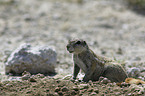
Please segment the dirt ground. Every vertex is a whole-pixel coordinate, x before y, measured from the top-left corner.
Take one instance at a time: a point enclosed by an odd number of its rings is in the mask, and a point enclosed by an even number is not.
[[[0,3],[0,61],[0,96],[26,96],[24,95],[32,96],[45,96],[62,95],[66,96],[75,95],[81,95],[86,96],[91,95],[104,96],[108,95],[109,96],[129,95],[130,96],[139,95],[143,96],[145,87],[144,85],[127,85],[125,84],[121,87],[120,87],[113,83],[103,84],[100,82],[92,82],[86,83],[79,81],[75,81],[65,80],[61,78],[65,76],[72,74],[73,66],[72,56],[66,50],[66,45],[69,39],[76,38],[84,39],[88,43],[90,47],[96,54],[108,57],[116,60],[121,63],[123,63],[126,70],[133,67],[137,67],[141,70],[145,70],[145,19],[145,15],[136,12],[128,8],[128,6],[119,0],[83,0],[83,2],[77,2],[77,0],[13,0],[1,0]],[[11,52],[18,47],[21,43],[29,43],[33,45],[46,45],[53,46],[56,50],[58,58],[58,61],[56,69],[57,75],[52,78],[45,76],[40,78],[37,74],[33,76],[36,77],[36,80],[27,80],[21,81],[21,77],[7,76],[5,74],[4,67],[4,63]],[[138,78],[145,81],[145,74],[143,71]],[[83,86],[84,88],[79,87]]]
[[[130,85],[123,83],[122,83],[121,87],[116,85],[116,83],[103,82],[106,80],[102,81],[101,80],[94,82],[89,81],[88,83],[83,82],[80,80],[68,80],[70,79],[69,76],[65,78],[62,79],[45,77],[43,74],[38,74],[36,75],[32,75],[28,80],[20,81],[5,81],[1,84],[0,85],[0,91],[1,91],[0,95],[3,96],[125,96],[123,95],[130,96],[143,96],[144,92],[144,89],[141,88],[142,85],[134,86],[136,85]]]

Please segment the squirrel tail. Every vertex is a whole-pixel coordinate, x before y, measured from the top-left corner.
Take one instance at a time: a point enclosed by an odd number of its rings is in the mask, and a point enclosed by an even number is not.
[[[141,79],[130,78],[126,78],[125,81],[126,83],[139,85],[140,84],[145,84],[145,81],[139,80]]]

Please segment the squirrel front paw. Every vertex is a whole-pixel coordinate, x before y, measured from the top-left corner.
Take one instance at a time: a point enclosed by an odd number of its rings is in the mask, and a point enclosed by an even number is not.
[[[90,80],[85,76],[83,79],[84,82],[88,82]]]

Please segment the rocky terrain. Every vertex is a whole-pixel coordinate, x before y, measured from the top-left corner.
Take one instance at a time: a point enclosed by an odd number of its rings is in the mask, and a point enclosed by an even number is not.
[[[71,55],[66,50],[66,45],[69,39],[76,38],[80,38],[86,40],[90,47],[96,54],[108,57],[116,60],[123,65],[127,72],[129,72],[131,68],[139,68],[138,74],[136,78],[138,78],[145,81],[145,72],[144,74],[145,66],[145,26],[145,15],[137,13],[136,11],[129,9],[127,5],[119,0],[38,0],[40,1],[32,0],[0,0],[0,45],[1,43],[0,52],[0,81],[3,83],[0,83],[0,89],[2,92],[0,95],[5,96],[21,95],[48,95],[50,96],[57,88],[61,90],[62,94],[71,94],[75,95],[82,94],[82,91],[72,91],[74,87],[78,88],[82,82],[74,81],[78,83],[73,83],[65,79],[65,84],[57,84],[57,82],[63,82],[62,77],[72,74],[73,67],[73,63]],[[36,78],[36,82],[31,82],[31,80],[21,81],[21,77],[18,77],[5,75],[5,69],[4,65],[6,61],[8,56],[22,43],[29,43],[33,46],[37,45],[38,46],[45,45],[54,47],[56,49],[57,57],[57,65],[56,69],[57,75],[52,78],[47,76],[43,78]],[[105,84],[107,85],[102,84],[98,82],[89,84],[82,86],[89,86],[86,90],[86,96],[89,94],[93,95],[97,94],[101,95],[102,94],[116,94],[116,96],[123,94],[126,95],[143,95],[145,86],[128,85],[124,88],[108,83],[111,85]],[[70,93],[67,93],[62,92],[63,87],[68,87],[63,89]],[[112,90],[113,93],[110,91],[104,92],[99,90]],[[96,87],[99,93],[95,92]],[[88,89],[93,90],[89,93]],[[140,89],[137,92],[136,89]],[[55,95],[57,96],[59,91]]]

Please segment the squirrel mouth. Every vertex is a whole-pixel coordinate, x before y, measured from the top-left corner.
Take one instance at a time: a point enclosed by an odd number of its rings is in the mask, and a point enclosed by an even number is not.
[[[73,53],[73,51],[68,51],[71,53]]]

